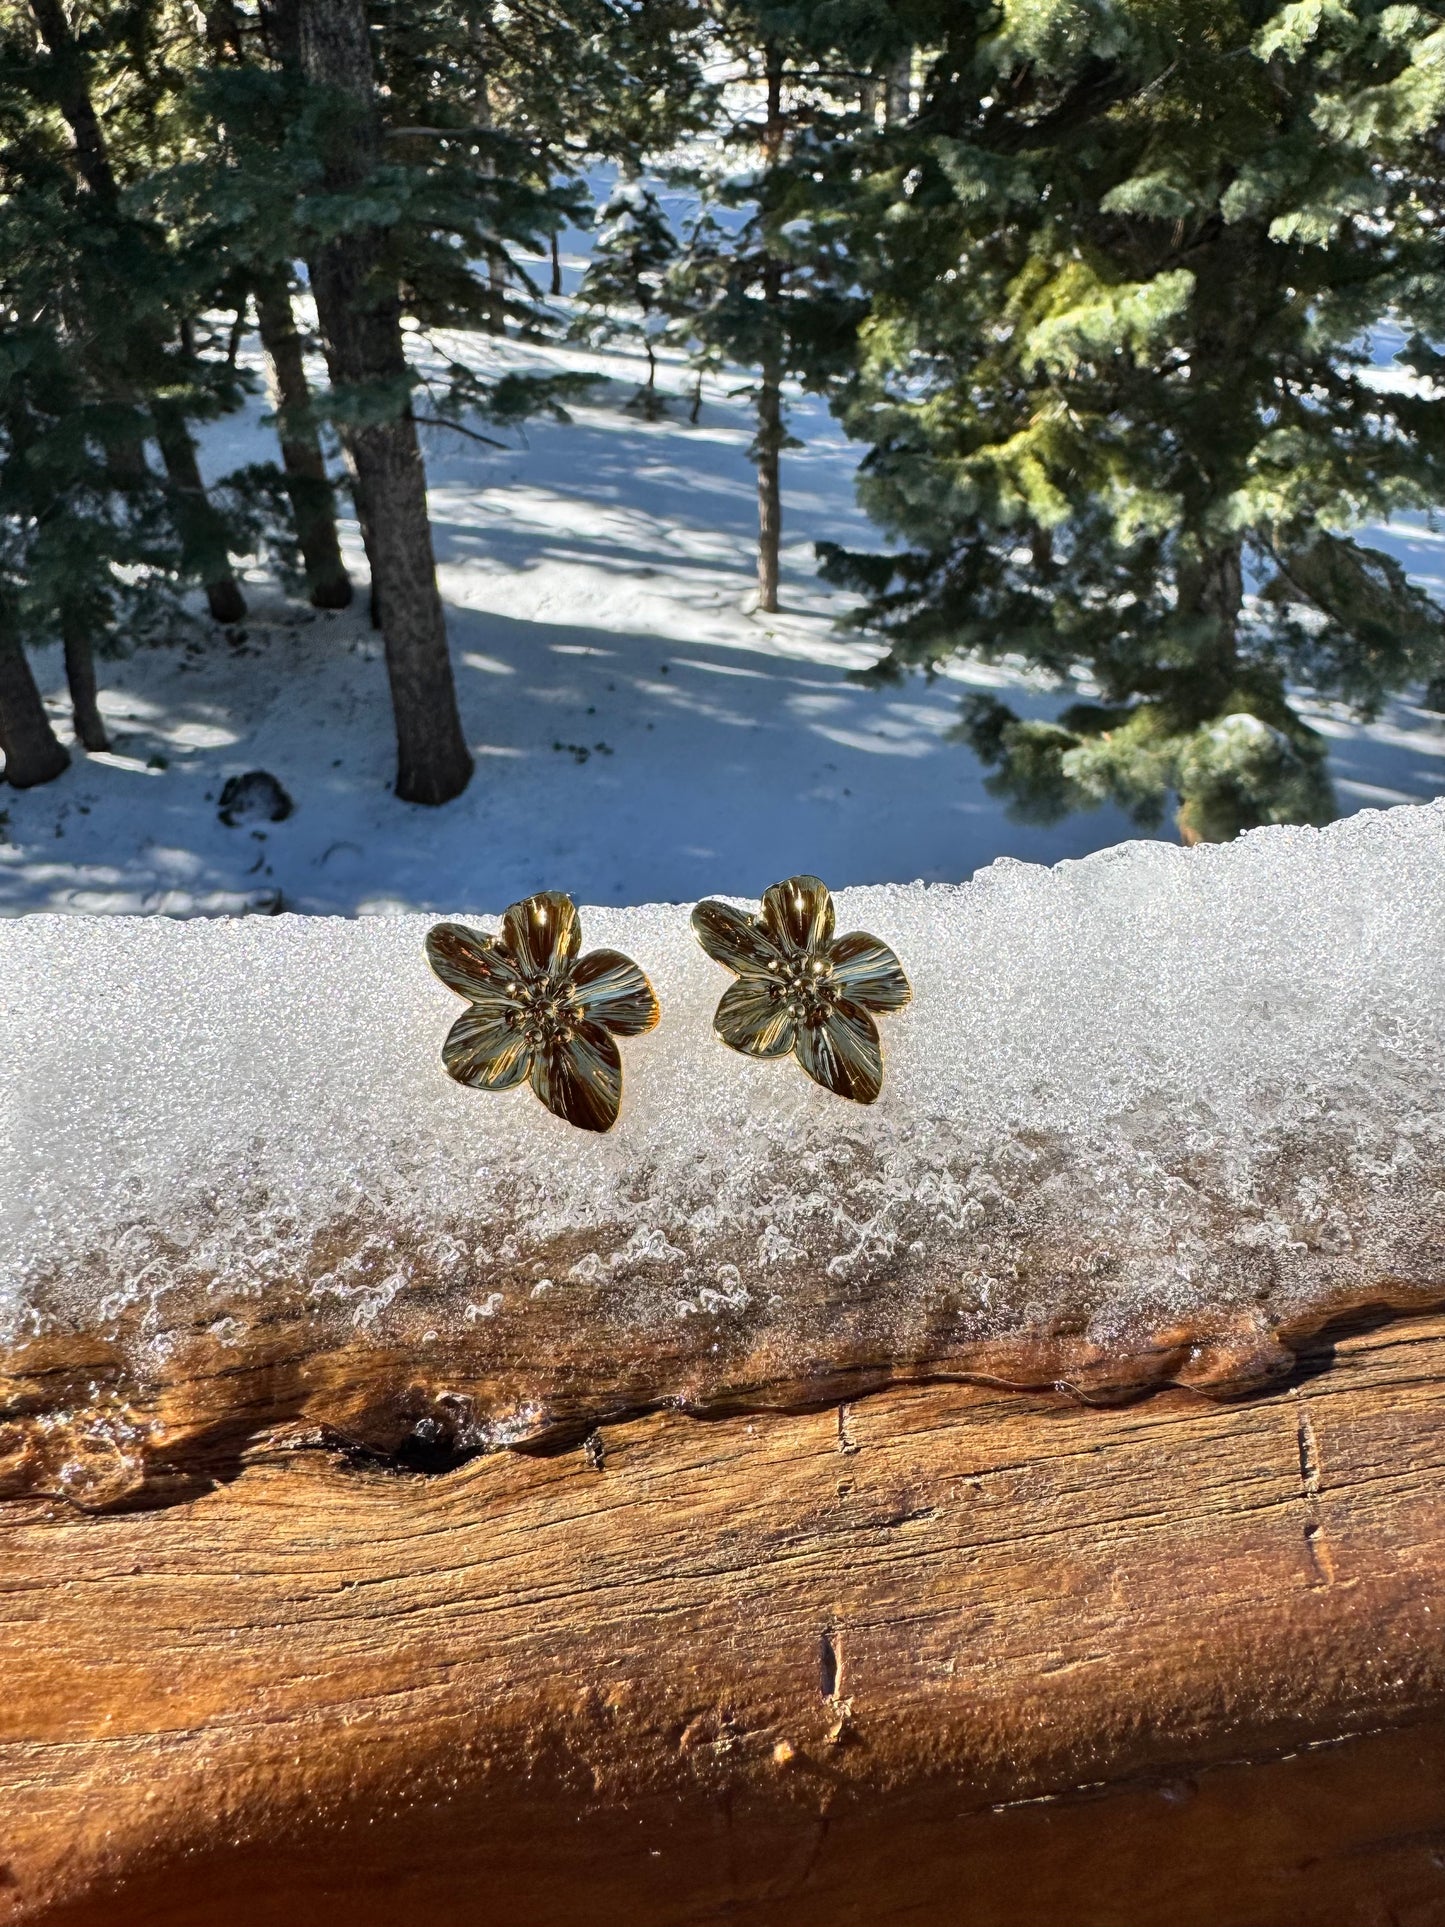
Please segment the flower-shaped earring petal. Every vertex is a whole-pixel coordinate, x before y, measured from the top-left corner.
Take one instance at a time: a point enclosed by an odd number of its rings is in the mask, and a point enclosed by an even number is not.
[[[713,1022],[722,1041],[750,1057],[775,1058],[794,1053],[810,1077],[836,1094],[865,1104],[875,1101],[882,1087],[883,1059],[873,1014],[898,1010],[909,1002],[913,991],[891,948],[864,931],[834,937],[835,915],[830,892],[817,877],[797,875],[766,890],[756,918],[713,899],[698,903],[691,916],[694,929],[707,954],[735,973],[736,981],[724,992]]]
[[[500,935],[491,937],[456,923],[440,923],[428,933],[425,952],[439,979],[471,1004],[451,1029],[442,1047],[443,1064],[454,1079],[475,1089],[504,1092],[529,1078],[535,1093],[553,1113],[579,1128],[606,1132],[616,1120],[621,1102],[622,1070],[616,1037],[644,1034],[660,1021],[659,1001],[641,968],[618,951],[602,949],[580,957],[581,933],[575,905],[565,893],[545,892],[527,898],[506,910]]]

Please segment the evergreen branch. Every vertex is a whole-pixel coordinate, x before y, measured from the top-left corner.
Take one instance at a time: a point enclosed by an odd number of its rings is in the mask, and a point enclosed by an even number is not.
[[[413,419],[419,426],[448,429],[494,450],[507,452],[508,445],[471,428],[456,420],[437,415],[414,415]]]

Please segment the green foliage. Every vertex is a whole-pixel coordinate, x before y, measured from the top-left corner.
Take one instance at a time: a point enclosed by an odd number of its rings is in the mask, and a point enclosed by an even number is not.
[[[1257,821],[1319,821],[1331,808],[1321,745],[1289,707],[1290,678],[1372,713],[1390,691],[1445,669],[1445,618],[1390,559],[1351,540],[1349,527],[1437,503],[1445,477],[1445,400],[1420,379],[1380,380],[1371,368],[1370,330],[1399,319],[1411,334],[1400,361],[1415,377],[1437,375],[1444,328],[1439,129],[1445,105],[1445,9],[1355,1],[1127,0],[1105,9],[1034,0],[962,5],[922,2],[906,13],[922,86],[915,112],[850,140],[814,189],[870,302],[857,365],[836,401],[848,430],[868,444],[859,493],[898,548],[868,561],[825,549],[824,572],[867,596],[862,620],[886,633],[889,669],[1013,655],[1100,692],[1107,727],[1074,712],[1053,729],[971,709],[963,728],[1018,811],[1043,817],[1109,799],[1154,822],[1174,797],[1186,835],[1218,837]]]
[[[0,342],[0,577],[23,638],[42,640],[58,633],[63,616],[80,619],[103,636],[111,630],[122,604],[135,621],[159,587],[181,573],[182,558],[159,485],[148,473],[137,475],[119,464],[134,432],[131,412],[108,398],[64,340],[41,320],[24,325],[11,308]],[[8,226],[0,217],[0,248]]]
[[[45,638],[82,610],[95,640],[141,623],[146,598],[180,595],[222,551],[269,550],[286,581],[297,581],[291,498],[274,463],[248,464],[198,500],[159,474],[157,423],[178,436],[237,407],[252,384],[235,360],[252,290],[264,279],[290,285],[296,262],[335,234],[364,230],[418,328],[513,325],[525,334],[556,329],[519,256],[543,248],[559,224],[586,217],[580,169],[596,157],[626,157],[694,127],[710,96],[699,71],[701,11],[695,0],[541,0],[518,15],[475,0],[392,0],[375,8],[373,54],[385,107],[380,163],[344,192],[326,187],[326,155],[355,136],[355,105],[307,85],[298,69],[295,0],[78,0],[43,31],[42,7],[28,0],[0,16],[0,564],[29,637]],[[508,425],[538,412],[565,419],[565,403],[589,384],[575,375],[485,377],[456,358],[429,372],[315,395],[307,427],[384,418],[410,406],[421,383],[432,420],[473,434],[469,420]],[[97,140],[86,151],[73,126],[78,101],[97,115]]]
[[[665,412],[666,402],[656,391],[657,349],[669,324],[668,271],[677,253],[677,242],[654,190],[638,179],[620,183],[601,212],[603,224],[577,295],[578,312],[571,331],[574,338],[601,344],[622,340],[637,345],[647,357],[648,375],[629,405],[653,420]]]
[[[808,176],[815,136],[789,141],[772,166],[710,176],[697,170],[682,178],[701,198],[666,284],[672,335],[707,369],[773,370],[775,379],[791,379],[821,391],[851,368],[862,303],[840,286],[845,268],[828,234],[815,228],[809,212],[813,188]],[[754,396],[754,385],[746,382],[738,392]]]
[[[215,266],[173,245],[164,229],[129,206],[125,175],[104,152],[83,179],[60,106],[99,69],[134,52],[141,38],[137,9],[116,10],[118,15],[57,56],[14,14],[0,24],[0,573],[11,575],[22,636],[41,639],[77,622],[103,647],[121,615],[132,625],[155,614],[150,604],[198,579],[200,562],[173,490],[154,471],[144,452],[159,407],[188,418],[209,418],[235,404],[241,386],[225,363],[205,356],[184,319],[217,293]],[[141,145],[153,137],[158,115],[149,93],[129,71],[117,91],[117,118]]]
[[[427,355],[399,375],[315,396],[311,419],[343,427],[406,410],[476,436],[542,411],[562,419],[584,376],[481,373],[433,331],[482,327],[542,338],[561,326],[526,265],[565,223],[585,219],[584,171],[600,159],[622,170],[576,309],[580,337],[637,342],[650,366],[637,405],[655,412],[658,344],[684,343],[700,368],[744,370],[776,567],[778,464],[792,383],[828,393],[865,454],[860,496],[893,545],[871,556],[824,546],[823,572],[863,597],[860,619],[887,638],[879,679],[960,657],[1021,658],[1088,698],[1045,725],[974,698],[959,725],[1012,809],[1040,820],[1107,801],[1198,838],[1331,812],[1322,744],[1290,702],[1301,685],[1370,714],[1407,683],[1445,703],[1445,616],[1393,561],[1350,535],[1364,523],[1433,507],[1445,487],[1445,0],[1114,0],[539,0],[520,10],[481,0],[377,0],[370,15],[381,119],[379,157],[359,175],[326,163],[358,142],[358,104],[304,83],[292,0],[76,0],[42,32],[43,0],[0,14],[0,593],[35,638],[79,619],[102,637],[144,596],[207,580],[217,552],[267,549],[292,568],[291,502],[272,464],[239,469],[201,502],[156,459],[161,443],[237,408],[248,388],[235,355],[255,288],[283,284],[331,238],[359,233]],[[701,203],[678,243],[643,166],[702,130],[712,149],[686,176]],[[1404,329],[1397,370],[1380,376],[1370,346],[1384,323]],[[97,141],[76,133],[80,99],[97,105]]]
[[[1168,795],[1179,797],[1178,826],[1188,842],[1228,840],[1245,829],[1278,822],[1324,823],[1334,814],[1322,740],[1262,690],[1260,706],[1273,709],[1273,723],[1242,706],[1199,728],[1180,727],[1163,706],[1145,702],[1115,707],[1081,704],[1067,708],[1057,724],[1022,720],[992,695],[966,697],[955,733],[993,772],[984,781],[990,792],[1006,800],[1016,820],[1048,825],[1071,811],[1113,802],[1143,828],[1158,828]]]

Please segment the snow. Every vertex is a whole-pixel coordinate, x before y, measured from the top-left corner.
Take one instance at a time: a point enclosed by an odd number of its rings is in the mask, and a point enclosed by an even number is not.
[[[623,1043],[623,1116],[606,1138],[570,1129],[521,1088],[501,1096],[471,1092],[445,1076],[439,1046],[462,1005],[425,966],[426,917],[198,919],[31,917],[0,923],[0,1050],[9,1083],[0,1125],[0,1325],[8,1334],[143,1311],[162,1329],[166,1293],[200,1291],[221,1335],[282,1286],[366,1331],[383,1325],[393,1300],[424,1290],[438,1321],[484,1342],[545,1290],[583,1299],[605,1284],[607,1317],[684,1346],[738,1319],[787,1334],[808,1279],[827,1281],[827,1337],[860,1327],[881,1353],[922,1331],[990,1334],[1072,1316],[1102,1341],[1241,1306],[1268,1318],[1387,1279],[1438,1279],[1445,1168],[1445,803],[1354,815],[1325,831],[1268,829],[1215,849],[1137,842],[1052,868],[999,861],[962,886],[881,886],[838,893],[838,930],[866,927],[894,947],[914,984],[914,1003],[881,1021],[887,1069],[881,1100],[865,1110],[813,1086],[794,1061],[754,1062],[727,1050],[710,1029],[726,977],[693,939],[686,904],[583,910],[583,947],[618,946],[643,964],[663,1003],[659,1029]],[[449,908],[490,928],[480,889]]]
[[[189,915],[276,908],[347,915],[473,902],[495,910],[532,889],[555,886],[608,905],[758,891],[780,874],[811,870],[834,884],[964,878],[997,856],[1056,862],[1139,833],[1113,808],[1042,827],[1008,822],[970,751],[947,739],[965,688],[997,688],[1025,716],[1051,716],[1067,699],[1008,665],[871,690],[847,679],[877,652],[835,626],[849,600],[816,579],[812,544],[821,537],[867,547],[878,538],[852,500],[856,454],[816,400],[799,399],[794,424],[805,446],[784,456],[783,614],[753,610],[756,507],[747,408],[730,379],[706,382],[700,424],[688,424],[691,373],[672,355],[660,380],[676,396],[670,417],[650,424],[624,408],[647,371],[640,357],[446,336],[438,345],[478,364],[588,369],[608,378],[570,424],[532,423],[498,453],[441,430],[426,434],[433,520],[463,717],[478,769],[465,796],[438,812],[403,805],[390,794],[394,752],[381,648],[361,609],[325,618],[282,598],[257,567],[246,584],[253,614],[232,639],[199,621],[185,648],[144,649],[99,666],[114,755],[83,755],[59,781],[25,793],[0,788],[0,915],[41,910]],[[1445,727],[1419,705],[1400,701],[1367,727],[1336,708],[1306,707],[1327,737],[1341,808],[1422,800],[1445,790]],[[260,768],[280,779],[297,807],[284,824],[225,827],[215,814],[226,779]],[[204,453],[210,474],[276,454],[259,399],[244,416],[215,425]],[[1445,590],[1445,533],[1403,524],[1383,538],[1419,580]],[[36,657],[58,731],[70,739],[59,650]],[[360,542],[348,526],[347,555],[361,578]],[[564,262],[572,286],[584,263],[574,252]]]

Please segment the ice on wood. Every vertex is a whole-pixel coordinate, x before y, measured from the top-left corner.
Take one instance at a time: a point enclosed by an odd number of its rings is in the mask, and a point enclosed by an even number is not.
[[[712,1035],[712,1010],[730,978],[698,948],[685,905],[583,911],[583,947],[618,946],[647,969],[664,1007],[656,1032],[625,1043],[622,1121],[604,1138],[567,1128],[522,1088],[500,1097],[463,1089],[443,1073],[439,1045],[462,1005],[428,970],[421,945],[432,918],[242,920],[218,923],[36,917],[0,925],[4,1106],[0,1132],[0,1280],[7,1337],[126,1321],[163,1334],[169,1303],[201,1304],[215,1334],[244,1330],[267,1293],[302,1293],[318,1319],[380,1333],[421,1293],[429,1328],[525,1351],[529,1320],[600,1316],[653,1351],[704,1357],[744,1326],[773,1353],[824,1357],[834,1332],[884,1355],[929,1333],[962,1340],[1069,1321],[1102,1343],[1238,1307],[1281,1319],[1314,1297],[1393,1280],[1445,1282],[1445,804],[1352,817],[1326,830],[1265,829],[1219,849],[1132,844],[1050,869],[1002,861],[960,887],[876,887],[838,893],[838,929],[867,928],[894,946],[915,985],[913,1005],[881,1023],[888,1071],[881,1100],[864,1110],[810,1084],[795,1061],[746,1061]],[[491,929],[499,905],[457,905],[460,919]]]

